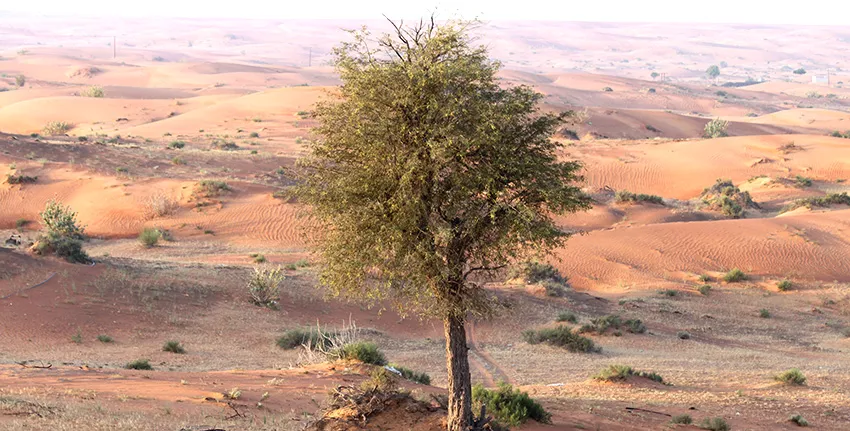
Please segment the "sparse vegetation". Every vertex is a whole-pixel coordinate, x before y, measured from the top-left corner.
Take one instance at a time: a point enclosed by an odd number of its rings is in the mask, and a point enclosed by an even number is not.
[[[488,390],[480,384],[474,385],[472,389],[472,398],[476,408],[484,404],[488,413],[492,414],[499,423],[509,426],[518,426],[524,423],[529,419],[542,423],[551,423],[551,414],[545,410],[542,406],[531,398],[527,393],[516,390],[510,385],[504,382],[500,382],[498,388],[494,390]]]
[[[591,339],[582,336],[572,330],[568,327],[562,325],[555,328],[546,328],[538,330],[528,330],[523,333],[523,340],[532,345],[543,343],[558,347],[564,348],[572,352],[581,353],[588,353],[601,351],[601,349],[596,347]]]
[[[202,196],[207,197],[214,197],[218,196],[222,193],[232,191],[232,189],[227,183],[223,181],[209,180],[203,180],[198,183],[198,185],[196,189],[196,193]]]
[[[630,377],[642,377],[660,383],[665,383],[662,376],[653,372],[647,372],[634,370],[632,367],[623,365],[610,365],[592,377],[594,380],[614,382],[627,380]]]
[[[511,277],[520,279],[526,284],[540,284],[544,289],[547,296],[556,297],[563,296],[565,292],[569,287],[567,280],[556,268],[550,264],[531,261],[525,263],[518,268],[513,270]]]
[[[85,238],[83,226],[78,225],[75,212],[55,200],[50,200],[40,215],[42,223],[46,230],[45,234],[41,235],[33,248],[36,253],[43,254],[53,253],[73,263],[88,263],[91,259],[82,249],[82,245]]]
[[[337,350],[334,355],[339,359],[352,360],[357,360],[364,363],[369,364],[382,366],[387,364],[387,361],[384,355],[379,349],[377,345],[371,342],[355,342],[344,345],[341,349]]]
[[[643,194],[637,194],[630,192],[626,190],[620,190],[615,193],[615,201],[619,203],[644,203],[644,202],[661,205],[665,205],[663,198],[659,196],[655,195]]]
[[[730,431],[730,427],[726,421],[722,418],[718,417],[712,418],[706,418],[699,424],[699,428],[704,429],[710,431]]]
[[[80,91],[80,96],[84,97],[101,98],[105,97],[104,89],[100,86],[94,85],[95,86],[90,86],[85,89]]]
[[[153,370],[153,368],[147,359],[138,359],[125,365],[125,369],[140,370]]]
[[[727,129],[728,131],[728,121],[716,118],[707,123],[704,129],[703,137],[710,139],[719,138],[728,136]]]
[[[279,299],[280,286],[285,277],[280,267],[273,268],[265,267],[256,267],[248,283],[248,290],[251,302],[256,305],[276,309]]]
[[[804,385],[807,380],[806,376],[797,368],[793,368],[779,374],[775,378],[775,380],[789,385]]]
[[[15,78],[15,85],[19,88],[23,87],[26,83],[26,77],[23,75],[17,75]]]
[[[249,135],[250,138],[259,138],[259,133],[257,132],[251,132]]]
[[[17,175],[7,175],[6,182],[11,185],[25,184],[29,184],[37,182],[38,178],[37,176]]]
[[[263,254],[259,253],[253,253],[248,256],[252,258],[252,259],[255,264],[259,264],[264,263],[268,260],[266,258]]]
[[[114,341],[114,339],[110,336],[101,334],[97,336],[97,340],[102,343],[113,343]]]
[[[574,313],[565,311],[559,313],[556,319],[557,322],[565,322],[572,323],[574,324],[578,322],[578,318],[577,317]]]
[[[692,424],[693,421],[691,416],[686,414],[681,414],[683,415],[676,415],[671,418],[670,423],[673,424],[682,424],[687,425]]]
[[[689,332],[685,331],[678,331],[677,334],[677,338],[684,340],[687,340],[691,338],[691,336]]]
[[[171,141],[168,146],[169,149],[181,149],[185,147],[186,143],[184,141],[174,140],[176,141]]]
[[[759,317],[762,318],[769,318],[771,317],[771,313],[766,309],[760,309],[759,312]]]
[[[846,191],[841,193],[830,193],[824,196],[804,198],[796,200],[783,208],[783,212],[790,211],[801,207],[805,207],[811,209],[815,207],[820,207],[822,208],[834,205],[846,205],[850,206],[850,196]]]
[[[43,127],[42,132],[44,135],[51,136],[65,134],[73,128],[72,124],[62,121],[50,121]]]
[[[614,90],[610,87],[606,87],[608,86],[604,87],[603,87],[602,91],[605,92],[613,92]]]
[[[711,79],[716,79],[720,74],[720,69],[718,65],[710,65],[706,70],[706,75]]]
[[[276,345],[283,349],[289,350],[298,348],[305,345],[313,347],[326,347],[330,345],[330,340],[336,336],[336,333],[323,331],[318,328],[306,328],[302,329],[292,329],[287,331],[280,337],[276,341]]]
[[[700,282],[707,283],[712,281],[712,277],[710,275],[706,274],[702,274],[698,276],[698,279]]]
[[[666,289],[659,291],[659,294],[669,297],[674,297],[678,296],[678,291],[674,289]]]
[[[807,73],[805,69],[801,67],[802,68],[795,69],[793,72],[794,74],[803,75]]]
[[[703,203],[707,208],[720,211],[725,215],[734,218],[739,218],[744,216],[744,212],[746,208],[761,208],[758,204],[752,200],[749,192],[743,192],[729,180],[717,179],[714,185],[705,189],[700,197]]]
[[[174,340],[170,340],[165,342],[162,348],[162,351],[169,352],[177,354],[185,354],[186,352],[184,347],[177,341]]]
[[[741,270],[737,268],[734,268],[726,273],[724,276],[724,281],[728,283],[738,282],[746,280],[748,278],[746,274]]]
[[[810,178],[797,175],[794,179],[794,186],[800,188],[811,187],[814,181]]]
[[[402,366],[395,364],[388,365],[400,373],[402,377],[408,380],[413,381],[425,385],[430,385],[431,380],[429,375],[423,372],[417,372]]]
[[[157,245],[161,237],[161,233],[158,229],[152,228],[144,228],[140,234],[138,238],[140,242],[143,246],[147,248],[151,248]]]
[[[179,202],[163,192],[157,192],[145,199],[143,204],[145,217],[151,219],[151,218],[164,217],[172,214],[179,209]]]
[[[707,296],[710,292],[712,288],[712,286],[707,284],[703,285],[700,285],[698,289],[699,293],[705,296]]]
[[[621,329],[634,334],[641,334],[646,332],[646,327],[640,319],[630,319],[624,320],[618,315],[606,315],[595,319],[592,319],[590,323],[584,325],[578,329],[578,333],[588,333],[592,332],[600,335],[604,335],[610,330],[615,330],[614,334],[617,335]]]
[[[793,284],[790,280],[786,279],[777,282],[777,289],[781,291],[787,291],[791,289],[793,285]]]
[[[807,427],[809,426],[809,422],[801,415],[799,414],[795,414],[797,415],[792,415],[789,419],[790,422],[795,424],[798,426],[803,427]]]

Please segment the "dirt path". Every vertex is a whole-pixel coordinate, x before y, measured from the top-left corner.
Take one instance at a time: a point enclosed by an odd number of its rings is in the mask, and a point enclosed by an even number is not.
[[[471,364],[482,373],[485,378],[484,384],[488,387],[495,387],[501,381],[512,384],[512,381],[507,374],[495,361],[487,352],[480,348],[478,344],[475,332],[475,323],[470,321],[468,327],[467,334],[470,353]]]

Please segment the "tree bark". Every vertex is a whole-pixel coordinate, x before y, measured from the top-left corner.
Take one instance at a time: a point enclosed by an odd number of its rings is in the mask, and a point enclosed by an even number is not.
[[[467,344],[464,319],[460,317],[447,317],[444,321],[444,325],[446,341],[446,353],[448,377],[448,406],[447,431],[468,431],[473,421],[471,405],[472,400],[471,379],[468,357],[468,348]]]

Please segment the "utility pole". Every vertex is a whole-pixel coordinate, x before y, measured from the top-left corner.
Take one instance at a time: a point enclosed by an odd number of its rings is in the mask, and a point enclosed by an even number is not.
[[[113,44],[112,42],[113,50],[113,59],[117,58],[116,57],[117,48],[116,47],[116,36],[113,36]]]

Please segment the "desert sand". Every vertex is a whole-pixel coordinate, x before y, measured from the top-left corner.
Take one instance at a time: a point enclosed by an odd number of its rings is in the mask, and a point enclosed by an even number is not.
[[[0,430],[176,430],[203,425],[231,430],[297,430],[320,417],[330,389],[368,379],[369,365],[325,362],[274,345],[284,330],[317,325],[333,328],[355,321],[362,337],[377,343],[391,361],[430,374],[431,385],[404,383],[418,398],[440,393],[447,384],[441,323],[327,298],[316,279],[304,207],[274,194],[290,183],[286,175],[311,138],[310,108],[340,84],[328,62],[331,48],[361,23],[328,21],[163,20],[103,22],[81,18],[49,18],[7,14],[0,32],[0,239],[21,238],[0,249]],[[493,22],[481,27],[481,36],[504,67],[499,74],[505,85],[530,85],[545,95],[543,110],[579,110],[581,119],[554,137],[564,144],[562,157],[583,162],[584,190],[595,199],[591,211],[557,218],[561,227],[577,234],[549,259],[571,284],[564,297],[547,296],[541,288],[497,280],[487,286],[510,307],[504,314],[469,327],[473,381],[492,387],[503,380],[529,393],[554,415],[551,426],[528,422],[521,430],[669,430],[670,416],[722,417],[736,430],[795,429],[788,417],[801,413],[816,429],[839,430],[850,428],[850,207],[842,205],[788,208],[797,200],[850,191],[850,139],[829,135],[850,130],[850,80],[834,67],[850,43],[840,28],[819,27]],[[646,323],[645,334],[590,335],[603,352],[588,355],[522,341],[522,331],[552,326],[561,311],[575,312],[579,326],[611,313]],[[85,246],[95,265],[74,264],[27,252],[42,228],[38,214],[52,198],[72,207],[91,238]],[[245,284],[259,253],[271,265],[288,265],[278,311],[249,304]],[[729,180],[757,203],[737,219],[703,203],[703,191],[720,179]],[[372,418],[368,430],[439,430],[439,415],[404,412]],[[612,363],[660,373],[669,386],[638,378],[624,383],[601,383],[590,377]],[[776,374],[796,366],[809,377],[805,386],[788,386],[772,380]],[[145,249],[136,238],[145,227],[169,231],[171,239]],[[715,117],[729,121],[728,138],[704,139],[704,126]],[[230,189],[216,196],[200,196],[196,189],[201,181],[225,181]],[[617,201],[617,191],[657,195],[664,203]],[[165,340],[179,340],[188,352],[182,355],[161,351]],[[149,358],[154,371],[125,370],[126,362]],[[724,274],[737,267],[748,276],[743,282],[723,282]],[[706,67],[726,63],[718,80],[705,77]],[[833,67],[830,84],[813,84],[810,76],[824,74]],[[8,184],[10,175],[38,177],[33,183]],[[54,135],[44,130],[53,121],[67,125]],[[793,282],[790,291],[776,289],[781,279]],[[103,97],[82,96],[93,88],[102,89]],[[162,215],[153,210],[165,201],[170,209]],[[233,388],[243,395],[228,400]]]

